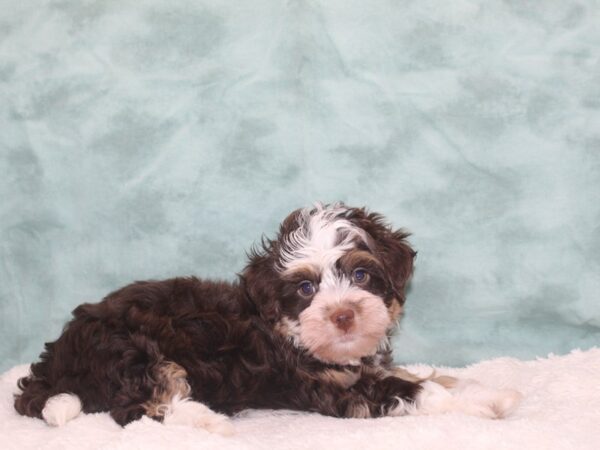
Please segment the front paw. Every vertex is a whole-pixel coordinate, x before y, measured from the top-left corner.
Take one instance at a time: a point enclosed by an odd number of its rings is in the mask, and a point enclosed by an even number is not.
[[[163,420],[164,425],[182,425],[205,429],[210,432],[227,436],[235,434],[235,429],[229,418],[225,415],[214,412],[205,405],[199,402],[188,400],[175,400]]]
[[[418,384],[393,376],[391,376],[380,380],[376,383],[373,389],[372,397],[374,401],[378,406],[378,410],[376,415],[387,416],[401,416],[414,411],[415,407],[415,400],[420,392],[420,388]]]
[[[422,389],[417,396],[416,409],[416,414],[435,414],[453,412],[457,412],[480,417],[495,419],[504,418],[515,410],[522,398],[522,394],[515,390],[509,389],[495,389],[484,386],[473,380],[458,380],[454,386],[447,388],[438,383],[431,381],[426,381],[421,384]]]

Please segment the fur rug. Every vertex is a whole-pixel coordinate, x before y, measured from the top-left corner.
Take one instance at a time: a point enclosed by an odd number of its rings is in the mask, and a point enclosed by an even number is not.
[[[82,415],[61,428],[51,428],[40,420],[19,416],[11,406],[17,378],[27,373],[27,365],[17,366],[0,376],[0,440],[2,449],[147,449],[158,448],[197,449],[329,449],[438,449],[600,449],[600,348],[587,351],[576,350],[569,354],[530,361],[502,358],[486,361],[461,369],[440,368],[438,372],[477,380],[490,386],[516,388],[524,394],[524,401],[513,415],[503,420],[488,420],[460,415],[416,416],[375,419],[337,419],[314,414],[285,411],[248,411],[234,418],[236,433],[232,438],[210,434],[203,430],[176,426],[168,427],[146,418],[121,428],[105,414]],[[420,375],[432,370],[427,366],[412,366],[408,369]]]

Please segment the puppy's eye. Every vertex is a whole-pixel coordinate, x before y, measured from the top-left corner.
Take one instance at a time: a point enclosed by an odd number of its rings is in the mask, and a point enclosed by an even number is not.
[[[311,296],[315,293],[315,289],[314,285],[311,281],[305,280],[299,284],[298,293],[303,296],[305,297],[309,297]]]
[[[369,280],[369,275],[367,271],[362,268],[358,268],[353,271],[352,276],[352,281],[357,284],[364,284],[368,282]]]

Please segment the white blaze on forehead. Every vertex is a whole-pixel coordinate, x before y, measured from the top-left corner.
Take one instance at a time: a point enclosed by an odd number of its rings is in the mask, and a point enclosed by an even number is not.
[[[333,305],[340,302],[345,299],[348,295],[354,293],[352,292],[360,290],[353,286],[350,280],[345,276],[339,276],[330,268],[326,268],[322,273],[321,278],[321,282],[319,286],[319,293],[324,294],[329,298],[329,302]]]
[[[285,237],[280,252],[279,269],[283,271],[292,270],[297,266],[309,264],[315,266],[321,270],[333,267],[338,259],[346,252],[354,247],[357,239],[367,243],[367,233],[343,217],[349,209],[339,204],[325,206],[318,204],[313,208],[305,208],[298,214],[298,228]]]

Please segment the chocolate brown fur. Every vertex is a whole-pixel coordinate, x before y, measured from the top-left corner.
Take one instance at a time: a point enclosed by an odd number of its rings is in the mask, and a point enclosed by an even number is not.
[[[191,277],[133,283],[110,294],[97,304],[84,304],[73,310],[73,317],[57,340],[46,345],[39,362],[32,364],[30,375],[19,380],[18,385],[22,392],[15,397],[15,409],[23,415],[39,417],[47,399],[59,393],[68,392],[78,395],[86,413],[107,411],[121,426],[146,414],[160,420],[164,412],[160,406],[176,394],[187,395],[219,412],[230,414],[249,408],[282,408],[312,411],[338,417],[371,417],[383,415],[398,404],[398,398],[411,402],[420,388],[418,383],[392,375],[390,351],[384,346],[374,354],[365,355],[358,364],[341,365],[318,359],[289,336],[283,318],[295,321],[308,305],[298,295],[294,284],[276,269],[284,240],[297,226],[298,211],[284,221],[277,239],[264,241],[262,247],[251,254],[249,264],[235,283],[209,281]],[[372,276],[368,292],[380,298],[392,319],[396,318],[404,302],[405,286],[412,272],[414,253],[406,241],[407,233],[391,230],[379,215],[367,213],[364,209],[346,208],[343,217],[367,233],[369,242],[359,242],[354,257],[381,267]]]

